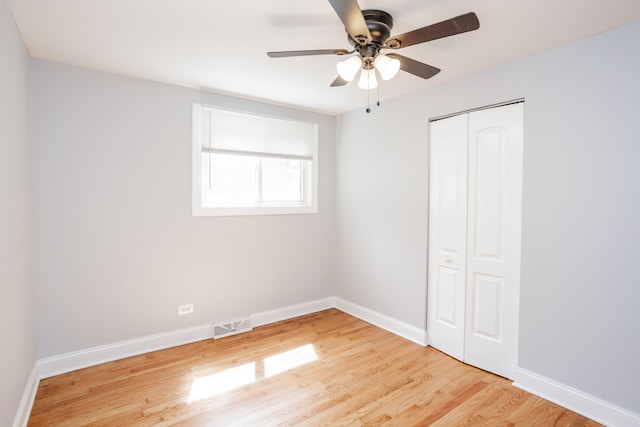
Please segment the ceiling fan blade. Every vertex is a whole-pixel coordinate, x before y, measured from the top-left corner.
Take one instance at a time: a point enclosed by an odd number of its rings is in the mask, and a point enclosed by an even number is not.
[[[346,85],[349,82],[343,79],[339,76],[331,83],[330,87],[337,87]]]
[[[389,38],[386,42],[387,47],[397,49],[462,33],[478,29],[480,25],[476,14],[472,12],[431,25]]]
[[[404,71],[422,78],[427,79],[433,77],[441,71],[440,69],[429,65],[398,54],[392,53],[388,53],[387,56],[396,59],[400,60],[400,69]]]
[[[367,44],[372,38],[361,10],[356,0],[329,0],[329,2],[345,26],[346,30],[353,40],[362,45]]]
[[[349,51],[342,49],[322,49],[318,50],[309,50],[289,51],[267,52],[267,55],[272,58],[289,57],[301,56],[322,55],[333,55],[331,54],[340,55],[344,55],[349,53]]]

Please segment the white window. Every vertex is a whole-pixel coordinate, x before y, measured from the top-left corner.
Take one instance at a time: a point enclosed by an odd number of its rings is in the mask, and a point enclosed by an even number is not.
[[[193,109],[193,216],[222,215],[245,215],[311,213],[317,213],[317,124],[301,122],[222,110],[194,104]]]

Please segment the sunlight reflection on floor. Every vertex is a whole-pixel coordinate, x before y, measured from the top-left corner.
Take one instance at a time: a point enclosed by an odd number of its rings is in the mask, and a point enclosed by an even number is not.
[[[269,357],[264,359],[265,377],[270,377],[313,361],[317,360],[317,356],[314,348],[312,344],[308,344],[280,354]]]
[[[264,363],[264,377],[270,377],[289,370],[317,360],[317,355],[312,344],[308,344],[303,346],[272,356],[266,358],[261,361],[249,363],[200,378],[198,378],[193,382],[190,394],[188,399],[188,403],[212,397],[248,384],[255,382],[257,375],[257,363]]]
[[[237,388],[255,381],[255,362],[246,364],[225,370],[205,377],[199,378],[194,381],[188,401],[190,403],[198,400],[205,399],[224,392]]]

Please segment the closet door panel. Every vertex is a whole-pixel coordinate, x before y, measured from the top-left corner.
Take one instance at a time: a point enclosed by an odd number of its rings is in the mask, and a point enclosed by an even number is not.
[[[464,352],[466,251],[467,191],[467,119],[466,114],[432,122],[430,126],[430,181],[428,291],[428,318],[429,344],[454,357],[462,360]]]
[[[472,254],[477,259],[501,261],[503,245],[503,214],[504,190],[503,186],[504,168],[503,155],[506,133],[504,129],[494,128],[486,128],[479,131],[476,135],[476,143],[472,146],[471,151],[473,164],[470,166],[473,172],[470,182],[470,196],[475,197],[470,206],[474,210],[470,216],[470,220],[474,223],[469,225],[473,231],[473,235],[469,236],[469,242],[472,247]]]
[[[435,314],[437,322],[455,329],[459,328],[459,322],[460,310],[457,306],[457,290],[460,272],[454,269],[438,266],[437,279],[438,286],[437,299],[435,307],[437,311]]]
[[[465,330],[465,362],[512,379],[517,361],[517,343],[519,303],[521,192],[523,128],[522,124],[523,104],[514,104],[505,106],[469,113],[469,129],[468,235],[466,305],[468,312]]]
[[[498,341],[502,341],[502,335],[503,291],[502,293],[503,282],[502,278],[498,277],[481,274],[474,274],[470,291],[474,297],[471,306],[471,333],[476,336]]]

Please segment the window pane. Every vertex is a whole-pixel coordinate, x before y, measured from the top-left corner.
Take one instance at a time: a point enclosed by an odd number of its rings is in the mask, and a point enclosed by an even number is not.
[[[270,158],[261,158],[262,172],[261,180],[262,184],[262,200],[266,202],[284,201],[291,202],[299,202],[303,200],[302,189],[302,160],[294,160]]]
[[[317,213],[317,124],[221,110],[193,103],[193,186],[192,211],[194,216],[260,215]]]
[[[222,154],[214,154],[202,153],[202,191],[203,201],[208,207],[250,205],[255,203],[254,191],[255,187],[255,158],[251,157]]]

